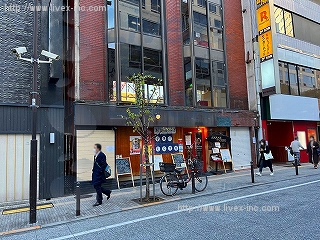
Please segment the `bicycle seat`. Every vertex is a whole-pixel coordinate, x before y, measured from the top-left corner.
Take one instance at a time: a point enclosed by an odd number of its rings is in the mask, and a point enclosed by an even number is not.
[[[181,168],[176,168],[175,171],[176,173],[180,173],[185,169]]]

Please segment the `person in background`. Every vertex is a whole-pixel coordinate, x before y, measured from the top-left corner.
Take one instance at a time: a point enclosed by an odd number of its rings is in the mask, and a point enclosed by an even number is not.
[[[319,145],[315,140],[314,136],[311,136],[309,140],[310,140],[307,147],[307,153],[309,158],[309,162],[314,164],[314,168],[317,169],[318,167],[318,162],[319,162],[318,158],[319,158],[317,149],[319,148]]]
[[[263,167],[269,167],[271,174],[270,172],[271,177],[274,173],[273,174],[272,160],[270,159],[266,159],[265,154],[269,154],[270,152],[270,147],[266,144],[266,140],[264,139],[263,138],[260,142],[259,152],[260,152],[259,170],[259,172],[255,174],[259,175],[257,176],[262,176],[262,171]]]
[[[92,185],[93,185],[95,189],[97,194],[96,197],[96,203],[92,206],[98,206],[102,204],[102,202],[103,198],[102,193],[106,195],[107,196],[107,200],[109,199],[111,194],[111,190],[108,190],[102,187],[102,184],[106,182],[105,174],[105,170],[107,165],[106,159],[106,155],[101,151],[101,144],[96,144],[95,143],[94,148],[93,150],[95,155],[94,156],[94,161],[92,173]]]
[[[295,158],[296,160],[297,158],[297,165],[300,166],[301,166],[300,161],[300,148],[303,149],[304,149],[300,142],[299,141],[298,137],[296,136],[294,139],[294,141],[292,141],[290,146],[293,152],[293,154]],[[295,165],[295,162],[291,163],[294,165]]]

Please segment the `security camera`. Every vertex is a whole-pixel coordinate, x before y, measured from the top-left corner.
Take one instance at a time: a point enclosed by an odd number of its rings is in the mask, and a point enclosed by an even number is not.
[[[14,48],[10,51],[12,51],[12,53],[17,55],[17,57],[21,57],[22,54],[27,52],[27,51],[26,47],[16,47],[18,48]]]
[[[59,55],[53,53],[43,50],[42,49],[41,55],[42,55],[49,58],[50,59],[55,60],[59,60],[60,56],[59,58]]]

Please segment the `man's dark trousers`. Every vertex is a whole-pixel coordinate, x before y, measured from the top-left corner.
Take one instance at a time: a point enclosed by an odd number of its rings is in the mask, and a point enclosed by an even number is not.
[[[108,196],[110,195],[111,191],[104,188],[103,188],[101,184],[97,184],[99,185],[94,185],[94,187],[96,191],[97,195],[96,194],[96,199],[98,203],[102,203],[103,198],[102,193]]]

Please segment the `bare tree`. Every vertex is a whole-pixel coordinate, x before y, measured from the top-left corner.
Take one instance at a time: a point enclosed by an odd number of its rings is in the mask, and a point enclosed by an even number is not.
[[[145,75],[138,73],[140,74],[134,74],[129,77],[127,77],[132,86],[135,93],[135,99],[131,106],[126,110],[127,116],[123,117],[127,120],[127,125],[133,127],[133,131],[138,133],[141,137],[143,141],[144,158],[146,165],[146,190],[145,201],[150,201],[150,183],[149,181],[151,176],[150,159],[148,146],[152,140],[152,136],[150,130],[150,124],[156,120],[156,114],[155,110],[158,104],[161,99],[160,94],[160,87],[162,80],[154,78],[152,75]],[[151,86],[151,90],[147,87],[145,86]]]

